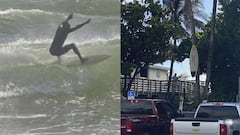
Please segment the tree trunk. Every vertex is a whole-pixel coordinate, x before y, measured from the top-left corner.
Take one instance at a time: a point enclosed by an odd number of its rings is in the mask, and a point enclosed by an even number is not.
[[[213,0],[213,9],[212,20],[211,29],[210,42],[208,54],[207,65],[206,79],[205,86],[202,99],[205,99],[207,96],[208,92],[208,88],[211,77],[212,61],[213,57],[213,53],[214,47],[213,49],[214,41],[215,26],[216,24],[216,12],[217,4],[217,0]]]
[[[126,97],[127,95],[126,96],[127,86],[127,75],[124,75],[124,85],[122,89],[122,94],[121,92],[122,96]]]
[[[200,78],[199,69],[196,74],[196,83],[197,97],[197,104],[200,104],[201,102],[200,88]]]
[[[127,89],[126,88],[127,91],[131,90],[131,87],[133,82],[138,74],[145,68],[150,64],[145,64],[145,65],[141,67],[137,67],[132,77],[130,77],[130,78]]]
[[[196,34],[195,30],[195,26],[194,17],[192,9],[192,1],[190,0],[185,0],[185,3],[186,1],[188,8],[189,6],[189,17],[188,17],[190,21],[191,25],[190,23],[190,27],[192,36],[191,40],[192,38],[192,44],[195,45],[196,45],[196,37],[195,32]],[[200,81],[199,76],[200,76],[199,71],[199,67],[196,72],[196,79],[195,77],[196,81],[196,85],[195,85],[197,96],[197,103],[199,104],[201,99],[200,98],[200,83],[199,85]]]
[[[170,96],[170,91],[172,79],[173,70],[174,60],[175,62],[174,58],[175,60],[174,56],[172,56],[171,61],[170,70],[168,82],[167,93],[168,99]],[[177,41],[178,40],[174,39],[174,47],[173,51],[176,49],[174,48],[178,45],[176,45]],[[174,55],[174,52],[173,53]]]
[[[137,67],[132,77],[130,77],[130,78],[127,89],[126,88],[127,91],[131,90],[131,87],[134,80],[138,73],[139,67]]]
[[[167,94],[169,97],[170,93],[169,95],[170,91],[171,83],[172,79],[173,69],[174,62],[174,58],[172,56],[171,60],[170,71],[168,81]]]

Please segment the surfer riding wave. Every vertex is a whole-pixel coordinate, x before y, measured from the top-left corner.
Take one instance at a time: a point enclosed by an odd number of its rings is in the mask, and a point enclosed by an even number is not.
[[[82,57],[79,50],[78,49],[74,43],[68,44],[63,46],[64,43],[69,33],[70,33],[78,29],[87,24],[92,20],[90,19],[89,19],[83,23],[71,28],[70,23],[69,25],[68,21],[73,18],[73,13],[71,13],[58,27],[56,32],[55,35],[54,39],[49,50],[51,55],[59,57],[58,58],[58,62],[61,63],[61,59],[60,56],[66,53],[70,50],[72,49],[77,56],[79,57],[81,63],[85,58]]]

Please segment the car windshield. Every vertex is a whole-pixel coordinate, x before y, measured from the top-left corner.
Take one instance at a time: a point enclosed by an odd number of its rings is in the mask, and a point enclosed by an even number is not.
[[[132,102],[130,101],[122,101],[121,104],[121,114],[150,114],[148,115],[153,114],[152,103],[149,101],[142,101],[138,100],[140,101],[135,102],[137,101]]]
[[[208,118],[212,118],[227,119],[235,119],[239,118],[239,116],[237,110],[235,106],[201,106],[199,109],[198,113],[196,117]]]

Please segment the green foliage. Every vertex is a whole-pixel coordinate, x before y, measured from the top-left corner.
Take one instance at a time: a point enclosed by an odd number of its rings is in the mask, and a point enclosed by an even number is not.
[[[135,1],[130,3],[126,3],[122,0],[121,7],[121,69],[121,74],[125,76],[125,77],[129,77],[133,80],[138,73],[145,69],[149,65],[157,63],[161,63],[174,57],[175,60],[181,62],[185,59],[189,57],[189,53],[192,45],[188,34],[183,27],[180,21],[173,21],[172,14],[169,8],[162,8],[162,7],[159,1],[151,0],[146,0],[142,3]],[[170,42],[173,38],[175,39],[179,39],[180,45],[176,47],[176,44],[170,44]],[[131,81],[128,87],[124,86],[124,88],[130,89]]]
[[[168,49],[169,45],[168,43],[173,31],[173,26],[167,17],[167,12],[162,9],[160,3],[156,2],[153,2],[153,0],[147,0],[144,5],[136,1],[133,3],[122,4],[121,21],[121,57],[122,71],[121,69],[122,74],[129,76],[130,71],[134,69],[138,69],[136,73],[141,71],[144,68],[150,64],[159,63],[163,63],[166,59],[166,53]]]
[[[238,10],[239,4],[240,6],[240,1],[234,1],[222,9],[224,13],[220,13],[217,18],[216,30],[214,46],[213,59],[212,67],[211,83],[212,93],[210,98],[216,100],[216,99],[228,101],[234,100],[238,91],[238,78],[240,75],[240,22],[240,13]],[[210,32],[208,25],[205,30],[201,35],[199,47],[199,51],[201,70],[202,73],[206,71],[206,63],[207,59],[205,55],[208,53],[209,38]]]
[[[189,58],[189,53],[191,49],[192,45],[191,39],[189,38],[185,39],[184,38],[178,47],[177,45],[177,48],[175,52],[177,53],[175,53],[176,55],[176,61],[181,62],[185,60],[187,58]]]

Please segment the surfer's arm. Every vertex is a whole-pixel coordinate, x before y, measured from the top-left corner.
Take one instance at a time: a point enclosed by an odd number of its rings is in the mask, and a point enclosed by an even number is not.
[[[69,32],[72,32],[78,29],[87,24],[92,20],[90,19],[87,20],[87,21],[81,24],[77,25],[69,30],[71,31]]]
[[[68,23],[69,20],[73,18],[73,13],[72,13],[70,14],[69,14],[67,18],[60,24],[59,25],[60,29],[61,27],[62,29],[64,24],[68,24],[70,29],[70,25]]]
[[[62,22],[66,22],[73,18],[73,13],[69,14],[68,17]]]

